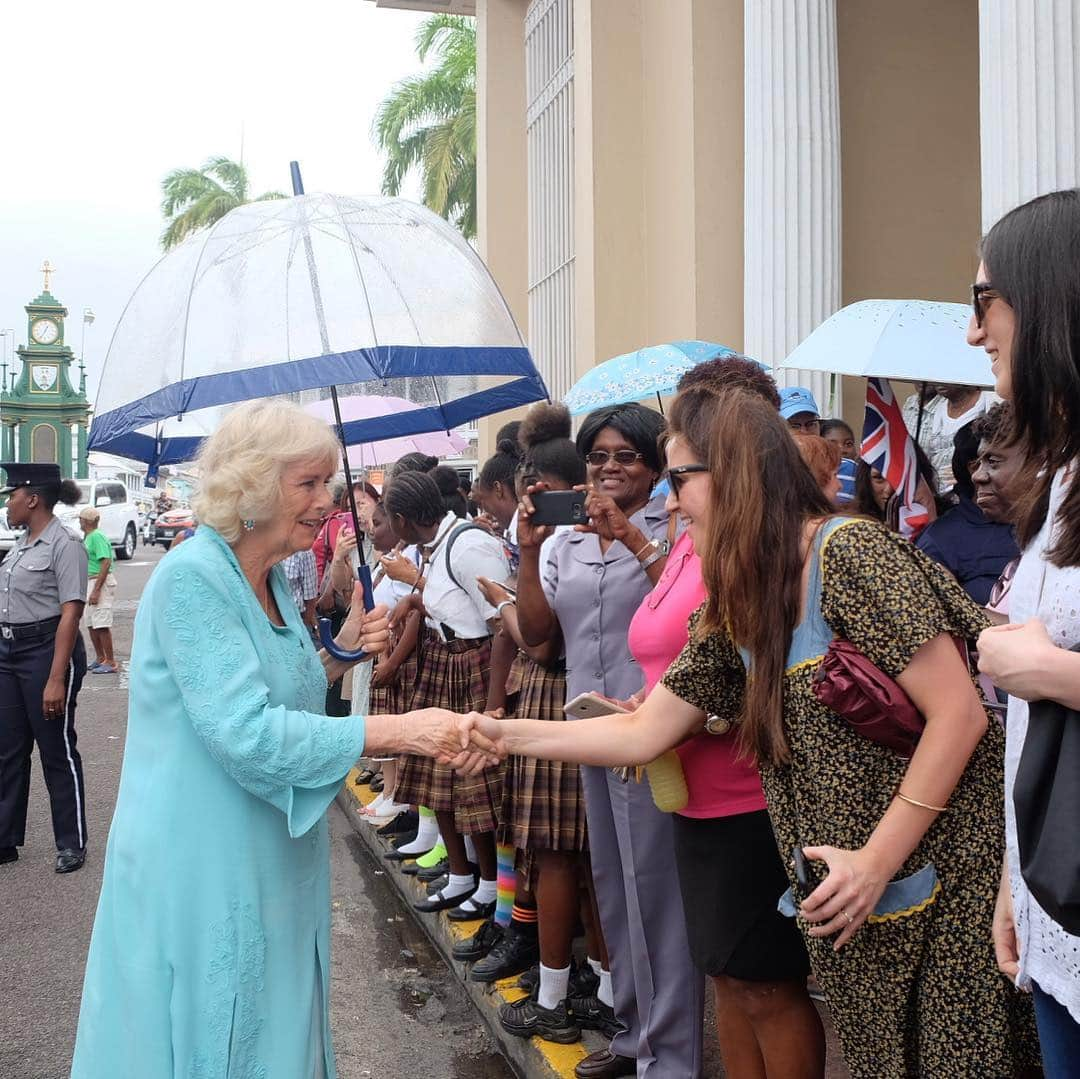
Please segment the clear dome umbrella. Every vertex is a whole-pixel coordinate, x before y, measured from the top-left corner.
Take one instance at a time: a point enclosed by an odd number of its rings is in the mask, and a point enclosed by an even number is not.
[[[190,460],[231,404],[284,394],[306,402],[338,391],[385,393],[405,384],[420,407],[364,421],[365,428],[349,431],[351,443],[453,428],[481,417],[548,397],[547,392],[498,287],[474,250],[450,224],[421,206],[396,198],[355,199],[327,194],[304,195],[297,165],[292,164],[295,198],[241,205],[164,256],[141,281],[125,308],[109,342],[87,447],[147,462],[151,477],[160,465]],[[370,603],[370,578],[361,573],[366,602]]]

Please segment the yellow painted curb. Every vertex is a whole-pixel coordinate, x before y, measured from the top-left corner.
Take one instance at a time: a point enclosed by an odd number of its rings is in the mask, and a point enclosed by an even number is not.
[[[542,1059],[548,1070],[548,1075],[566,1079],[573,1079],[575,1066],[592,1051],[582,1043],[562,1045],[534,1038],[529,1040],[530,1045]],[[525,997],[527,993],[517,986],[516,976],[495,983],[483,996],[484,1004],[496,1010],[502,1003],[513,1003]],[[370,804],[376,796],[366,785],[358,786],[354,781],[360,772],[355,768],[350,771],[345,783],[345,789],[358,807]],[[468,938],[476,932],[479,922],[452,922],[441,913],[439,917],[443,929],[455,942]],[[418,896],[422,894],[421,882],[412,882]],[[529,1079],[539,1079],[535,1074],[531,1074]],[[497,1018],[494,1025],[498,1026]]]

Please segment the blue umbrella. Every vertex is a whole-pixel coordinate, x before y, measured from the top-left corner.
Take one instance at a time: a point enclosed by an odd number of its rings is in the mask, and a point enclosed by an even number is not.
[[[678,381],[684,373],[703,362],[722,357],[736,355],[735,351],[725,346],[703,341],[691,340],[651,346],[607,360],[587,372],[568,392],[563,399],[572,414],[578,415],[612,405],[637,401],[655,395],[657,399],[675,392]]]
[[[967,345],[965,336],[971,312],[970,305],[932,301],[875,299],[862,301],[844,307],[822,323],[788,355],[781,367],[867,377],[897,378],[909,381],[990,387],[995,383],[986,351]]]

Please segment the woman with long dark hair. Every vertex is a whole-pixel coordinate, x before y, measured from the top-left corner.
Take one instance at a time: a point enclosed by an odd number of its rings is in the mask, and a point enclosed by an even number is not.
[[[979,640],[980,666],[1009,696],[1006,765],[1007,862],[1002,877],[993,935],[1001,968],[1023,988],[1033,989],[1047,1076],[1075,1076],[1080,1058],[1080,938],[1067,932],[1033,898],[1021,874],[1012,788],[1028,729],[1028,702],[1047,698],[1073,708],[1080,708],[1080,656],[1070,650],[1080,643],[1080,486],[1075,477],[1080,451],[1080,190],[1066,190],[1036,198],[1005,215],[986,235],[973,294],[974,309],[967,340],[990,354],[998,395],[1012,403],[1012,445],[1024,447],[1029,460],[1017,534],[1023,553],[1010,587],[1010,625],[987,630]]]
[[[952,638],[973,638],[987,623],[982,613],[948,575],[904,540],[873,521],[836,516],[772,406],[741,391],[718,396],[706,462],[714,490],[693,521],[708,535],[701,566],[709,598],[692,620],[690,642],[637,712],[572,724],[557,743],[540,722],[470,720],[477,729],[509,751],[608,765],[646,762],[703,726],[717,732],[738,724],[742,746],[758,761],[774,831],[792,889],[784,905],[799,920],[814,972],[826,995],[849,1069],[856,1079],[907,1079],[910,1075],[1013,1077],[1035,1056],[1029,1009],[996,970],[989,938],[992,894],[1005,837],[998,818],[1004,735],[988,716]],[[816,697],[813,678],[833,637],[843,638],[903,688],[926,721],[911,759],[857,732]]]

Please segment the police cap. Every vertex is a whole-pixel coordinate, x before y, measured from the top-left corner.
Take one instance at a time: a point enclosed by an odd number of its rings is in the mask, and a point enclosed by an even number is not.
[[[50,463],[0,462],[0,468],[6,472],[7,485],[0,490],[0,495],[7,495],[21,487],[38,488],[59,487],[62,479],[59,465]]]

